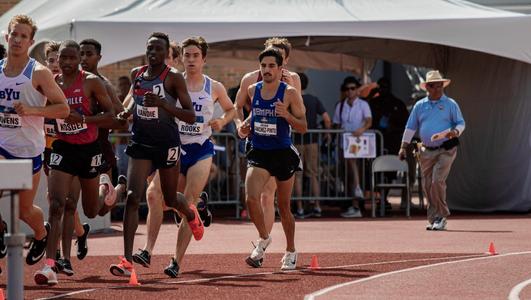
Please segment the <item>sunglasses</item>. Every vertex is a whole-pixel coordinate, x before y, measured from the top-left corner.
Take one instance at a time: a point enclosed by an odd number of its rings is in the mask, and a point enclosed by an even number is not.
[[[441,82],[437,83],[427,83],[426,86],[430,88],[438,88],[443,87],[443,83]]]
[[[354,91],[358,89],[358,87],[350,86],[352,87],[347,87],[346,86],[345,91],[350,90]]]

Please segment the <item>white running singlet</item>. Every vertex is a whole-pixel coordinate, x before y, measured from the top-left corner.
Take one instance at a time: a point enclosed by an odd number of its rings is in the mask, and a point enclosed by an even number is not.
[[[44,126],[44,117],[34,116],[19,116],[14,109],[14,104],[18,102],[31,106],[37,106],[44,107],[46,103],[46,97],[34,88],[32,84],[32,76],[37,62],[32,58],[30,58],[22,73],[14,77],[7,77],[4,72],[6,60],[0,60],[0,147],[14,156],[24,158],[32,158],[41,154],[44,150],[45,145]]]
[[[201,91],[196,92],[188,91],[192,102],[196,117],[196,120],[194,124],[189,124],[179,120],[179,128],[181,143],[184,144],[188,144],[197,143],[202,145],[205,141],[209,139],[212,133],[212,130],[209,124],[213,116],[214,108],[214,102],[212,98],[212,79],[205,75],[203,75],[204,79],[204,85]],[[180,108],[180,103],[178,105]]]

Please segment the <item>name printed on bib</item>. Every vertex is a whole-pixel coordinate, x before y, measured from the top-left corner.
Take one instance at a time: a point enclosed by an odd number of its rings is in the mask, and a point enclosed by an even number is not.
[[[44,124],[44,130],[46,135],[51,137],[55,137],[56,136],[56,132],[55,127],[53,124]]]
[[[277,135],[277,117],[267,117],[263,116],[265,117],[256,117],[254,123],[254,132],[259,135],[268,136],[272,136]]]
[[[159,118],[159,116],[158,107],[147,107],[139,105],[136,105],[137,109],[137,116],[142,119],[149,120],[154,120]]]
[[[181,121],[179,121],[179,132],[182,134],[193,135],[197,135],[202,133],[204,128],[204,123],[199,123],[189,124],[185,122]]]
[[[0,127],[9,128],[17,128],[21,127],[22,121],[21,117],[17,114],[8,113],[0,112]]]
[[[82,123],[67,123],[62,119],[58,119],[56,120],[57,124],[58,132],[69,135],[73,134],[77,134],[82,132],[86,130],[87,129],[87,125]]]

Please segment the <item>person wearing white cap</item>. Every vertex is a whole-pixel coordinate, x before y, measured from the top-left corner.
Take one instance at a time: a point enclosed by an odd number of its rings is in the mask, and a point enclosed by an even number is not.
[[[399,153],[400,160],[406,158],[406,148],[417,130],[423,145],[420,157],[420,161],[422,176],[422,184],[428,200],[428,209],[427,213],[428,221],[427,230],[445,230],[447,223],[446,217],[450,214],[446,199],[446,180],[457,153],[458,138],[463,132],[465,128],[465,122],[457,102],[444,94],[444,88],[450,84],[450,80],[442,77],[439,71],[435,70],[427,73],[425,82],[421,83],[421,88],[427,90],[428,96],[420,100],[414,105],[405,128]]]

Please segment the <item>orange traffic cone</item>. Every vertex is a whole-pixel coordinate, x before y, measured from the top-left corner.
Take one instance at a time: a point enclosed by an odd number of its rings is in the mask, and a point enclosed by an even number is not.
[[[490,242],[488,250],[488,254],[491,255],[496,255],[498,254],[495,249],[494,243],[492,242]]]
[[[135,286],[139,286],[142,285],[138,282],[136,272],[134,268],[132,269],[134,270],[132,270],[129,282],[129,285]]]
[[[317,269],[321,268],[319,266],[317,255],[313,255],[311,261],[310,265],[310,269]]]
[[[2,288],[0,288],[0,300],[5,300],[4,292]]]

